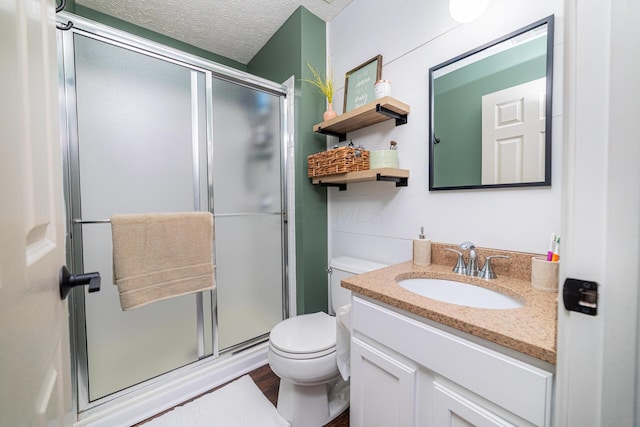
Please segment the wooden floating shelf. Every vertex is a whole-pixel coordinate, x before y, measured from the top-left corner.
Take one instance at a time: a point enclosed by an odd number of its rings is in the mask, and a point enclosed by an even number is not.
[[[408,186],[409,170],[392,168],[381,168],[379,169],[371,169],[363,171],[351,172],[343,174],[325,176],[312,178],[312,183],[317,185],[338,187],[340,191],[345,191],[348,183],[372,181],[386,181],[395,182],[396,187],[403,187]]]
[[[332,119],[314,125],[313,132],[336,136],[342,141],[346,140],[346,133],[356,130],[381,122],[394,119],[396,120],[396,126],[407,123],[407,116],[410,110],[409,106],[391,97],[383,97],[346,113],[340,115]]]

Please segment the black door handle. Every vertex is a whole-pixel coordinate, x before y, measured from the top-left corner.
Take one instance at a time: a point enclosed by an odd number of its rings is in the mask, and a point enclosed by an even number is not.
[[[79,286],[89,285],[89,292],[96,292],[100,290],[100,284],[101,278],[99,272],[95,272],[82,274],[70,274],[65,265],[60,268],[59,281],[60,297],[64,300],[73,286],[74,287]]]

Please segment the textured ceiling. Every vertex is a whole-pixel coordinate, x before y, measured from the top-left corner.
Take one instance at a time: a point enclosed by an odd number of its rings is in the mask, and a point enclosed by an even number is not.
[[[287,19],[300,5],[328,23],[353,0],[149,0],[76,0],[76,3],[117,18],[237,61],[243,64],[247,64]]]

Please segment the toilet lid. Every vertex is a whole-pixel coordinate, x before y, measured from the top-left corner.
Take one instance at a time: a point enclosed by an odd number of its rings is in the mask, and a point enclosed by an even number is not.
[[[336,321],[334,317],[330,316],[323,312],[308,314],[293,317],[285,320],[276,325],[272,330],[270,334],[270,342],[272,346],[281,351],[292,354],[305,354],[323,352],[327,350],[333,350],[336,345]]]

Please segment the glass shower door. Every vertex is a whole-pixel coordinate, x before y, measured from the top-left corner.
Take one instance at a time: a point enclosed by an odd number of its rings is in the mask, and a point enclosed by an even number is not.
[[[71,238],[75,243],[76,271],[99,271],[103,277],[101,291],[83,296],[83,312],[86,331],[86,349],[79,348],[80,358],[85,360],[87,371],[79,374],[88,385],[88,396],[80,397],[80,401],[91,402],[213,354],[211,292],[187,295],[158,302],[125,312],[121,310],[117,289],[112,280],[112,250],[110,225],[103,221],[115,213],[168,212],[207,210],[206,103],[206,73],[77,33],[73,37],[75,92],[77,119],[77,136],[71,139],[71,169],[79,172],[71,184],[75,189],[72,215],[74,219]]]
[[[131,38],[119,33],[77,21],[72,29],[60,34],[61,65],[66,119],[65,160],[69,223],[68,236],[69,260],[73,273],[100,271],[102,278],[101,292],[89,294],[86,289],[74,289],[69,297],[72,316],[73,356],[77,370],[77,399],[79,413],[93,414],[102,406],[110,408],[124,404],[129,397],[153,394],[181,378],[183,373],[216,367],[219,353],[226,352],[222,367],[242,349],[264,341],[272,327],[286,316],[286,209],[284,180],[285,156],[283,151],[286,93],[282,86],[229,72],[212,63]],[[208,210],[214,214],[215,236],[216,290],[164,300],[125,312],[120,307],[117,287],[113,285],[111,229],[107,219],[114,213],[170,212]]]
[[[283,264],[283,225],[282,174],[281,97],[220,79],[213,78],[213,146],[212,155],[213,209],[215,220],[215,242],[216,252],[218,343],[220,350],[230,349],[254,338],[267,334],[283,317],[285,278]]]

